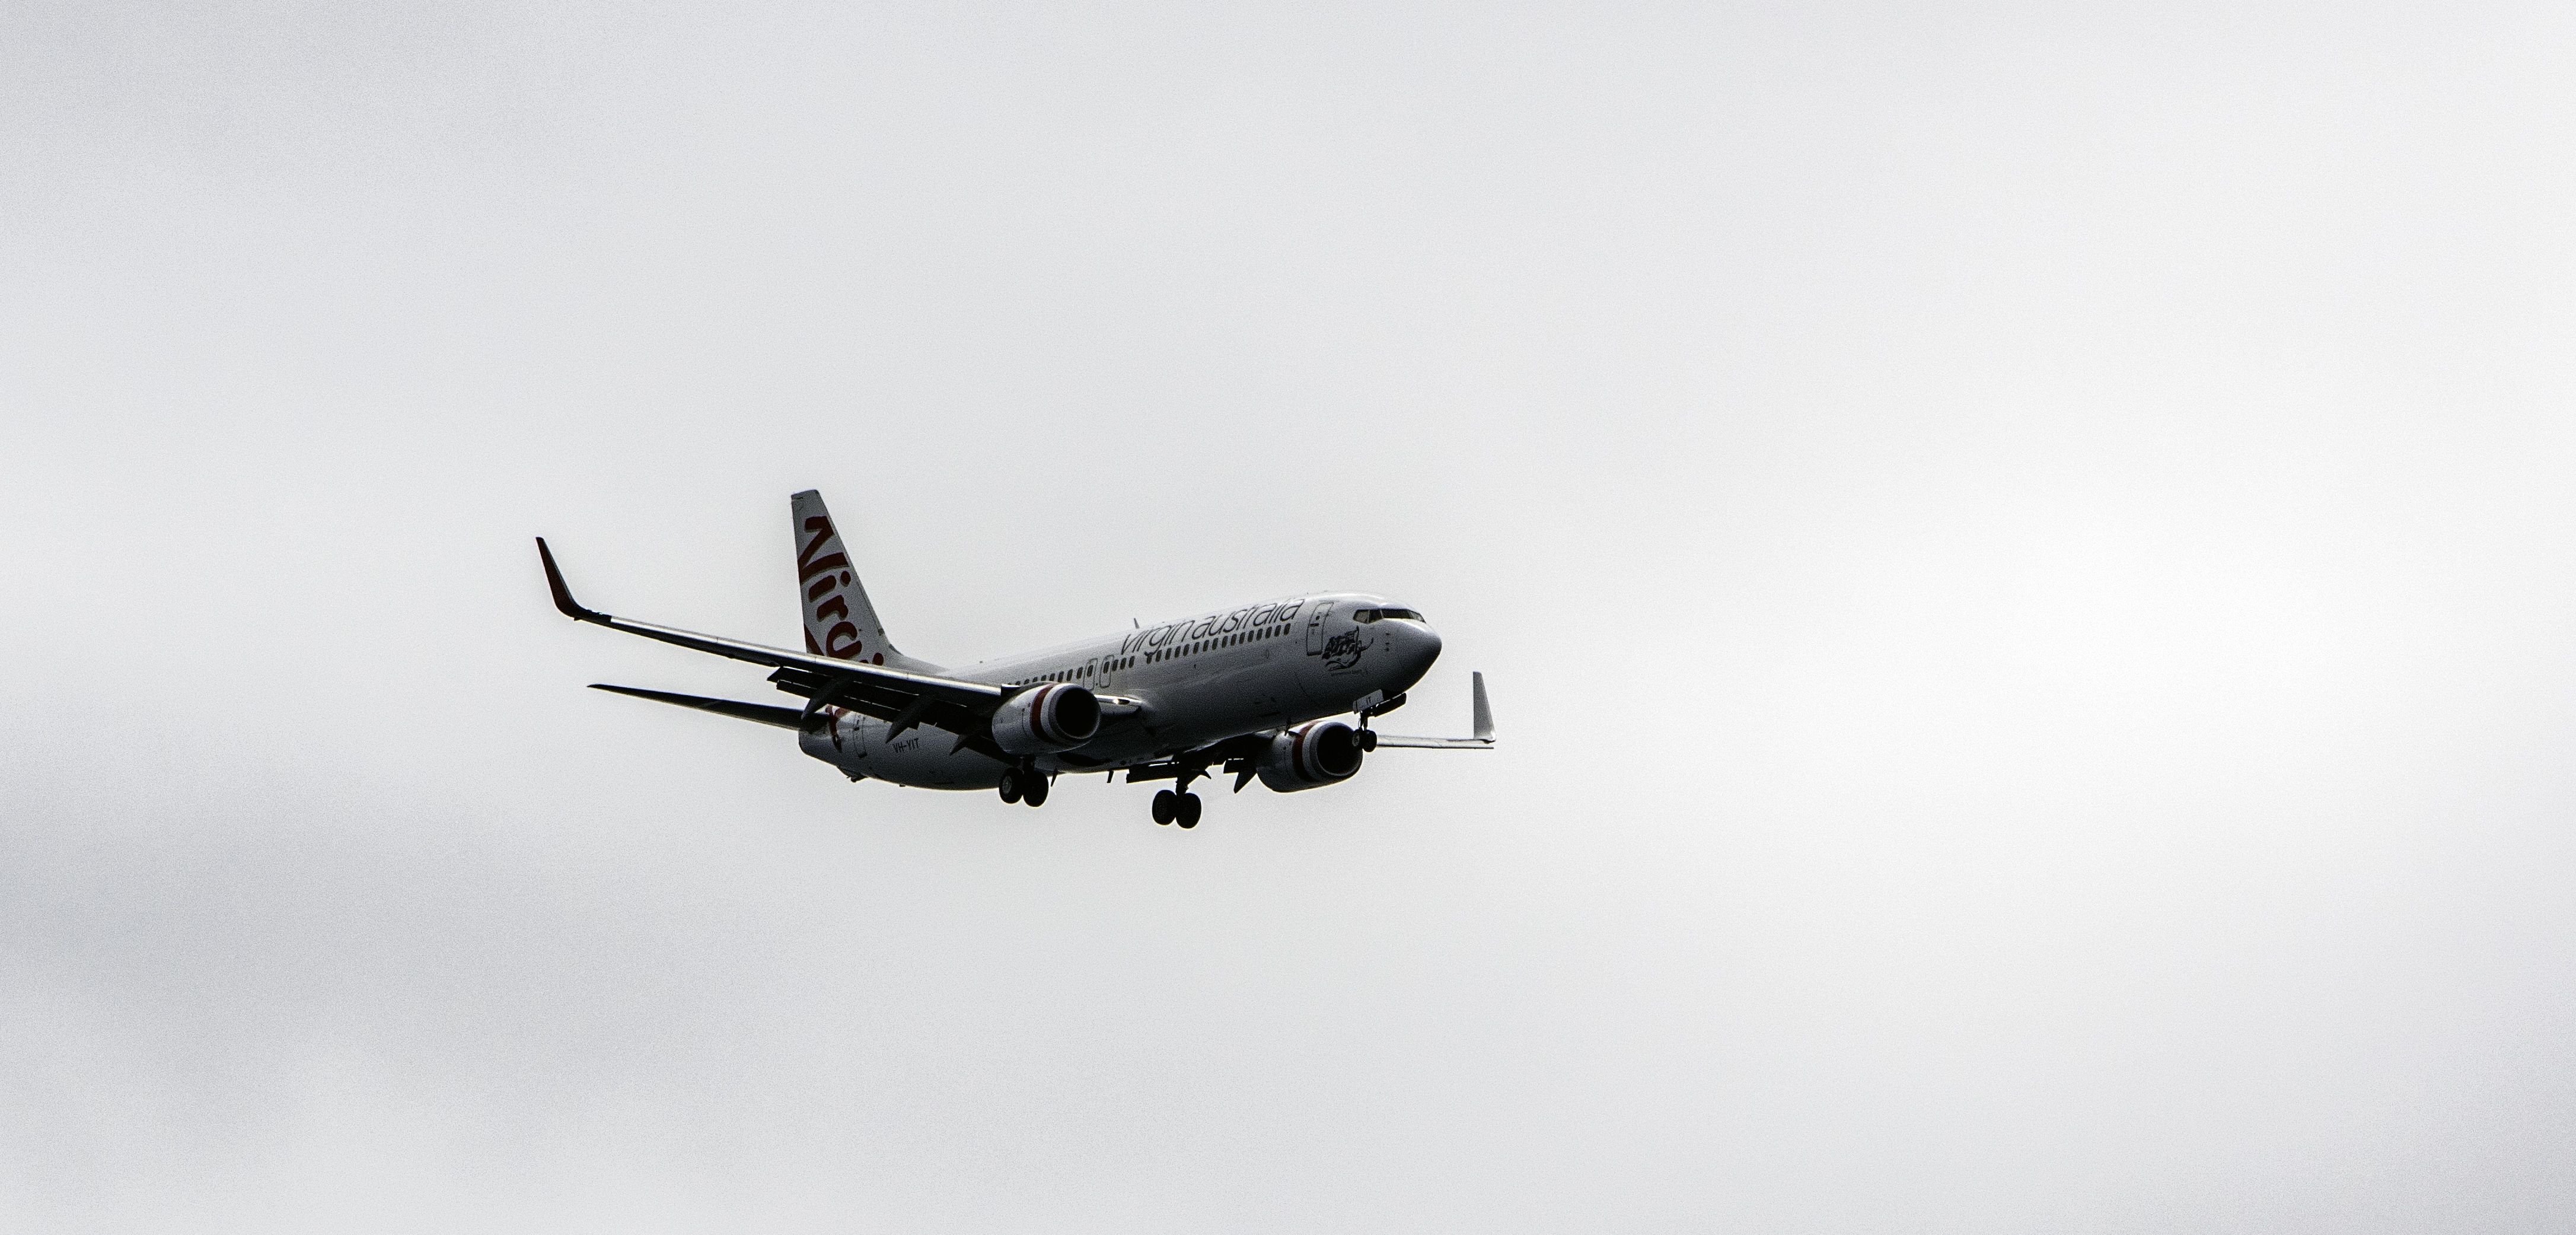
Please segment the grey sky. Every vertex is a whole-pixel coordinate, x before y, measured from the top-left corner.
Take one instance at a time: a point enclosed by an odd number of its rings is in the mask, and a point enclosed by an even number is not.
[[[62,1231],[2551,1230],[2576,1203],[2576,578],[2573,20],[2564,6],[1518,8],[397,6],[35,4],[0,11],[0,916],[0,1227]],[[547,607],[527,537],[552,537],[586,602],[687,627],[792,642],[786,495],[821,487],[906,651],[956,661],[1308,586],[1379,589],[1429,613],[1449,652],[1393,728],[1458,731],[1469,668],[1490,676],[1505,753],[1386,755],[1334,790],[1215,797],[1195,834],[1151,825],[1141,791],[1069,779],[1045,809],[844,782],[770,731],[581,690],[599,680],[762,698],[756,672],[566,624]]]

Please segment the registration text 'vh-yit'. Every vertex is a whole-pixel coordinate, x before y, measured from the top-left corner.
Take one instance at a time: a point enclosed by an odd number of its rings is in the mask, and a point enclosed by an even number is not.
[[[1042,805],[1056,776],[1078,772],[1173,783],[1152,798],[1154,821],[1194,828],[1203,804],[1190,787],[1198,778],[1231,774],[1236,793],[1256,778],[1275,792],[1293,792],[1344,782],[1358,773],[1368,752],[1390,748],[1487,750],[1495,743],[1482,674],[1472,674],[1472,737],[1428,738],[1376,733],[1371,720],[1396,709],[1439,656],[1442,640],[1419,613],[1382,597],[1358,593],[1310,593],[1226,609],[1024,654],[948,669],[903,655],[889,640],[818,492],[808,490],[790,499],[806,649],[792,651],[619,618],[578,604],[542,537],[537,544],[554,603],[567,617],[773,669],[768,680],[804,705],[779,706],[604,684],[594,688],[794,730],[804,752],[857,779],[936,789],[997,790],[1002,801]]]

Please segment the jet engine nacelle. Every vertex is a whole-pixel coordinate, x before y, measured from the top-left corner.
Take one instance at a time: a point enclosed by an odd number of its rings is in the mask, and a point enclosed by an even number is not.
[[[999,706],[990,720],[995,744],[1011,755],[1031,755],[1069,750],[1091,740],[1099,730],[1102,713],[1098,699],[1085,687],[1050,682],[1016,694]]]
[[[1278,734],[1256,760],[1255,769],[1265,786],[1277,792],[1294,792],[1344,781],[1357,773],[1365,757],[1356,730],[1342,721],[1310,722]]]

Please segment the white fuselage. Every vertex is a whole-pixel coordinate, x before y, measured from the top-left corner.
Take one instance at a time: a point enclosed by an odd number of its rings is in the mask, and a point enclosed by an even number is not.
[[[1004,685],[1053,681],[1141,701],[1138,711],[1107,716],[1094,739],[1072,750],[1037,757],[1036,767],[1045,772],[1094,772],[1141,765],[1237,736],[1279,730],[1395,697],[1420,680],[1440,654],[1440,637],[1419,617],[1352,618],[1388,607],[1381,597],[1356,593],[1319,593],[1216,612],[1044,650],[945,670],[950,678]],[[852,776],[929,788],[984,789],[996,786],[1008,765],[958,745],[956,735],[924,724],[888,739],[889,722],[832,707],[833,724],[801,734],[800,748]]]

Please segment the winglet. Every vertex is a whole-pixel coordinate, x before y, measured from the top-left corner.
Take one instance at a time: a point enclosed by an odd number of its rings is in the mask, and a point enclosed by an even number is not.
[[[544,539],[537,536],[536,541],[555,607],[568,617],[581,621],[605,623],[611,615],[584,608],[575,601]]]
[[[1383,734],[1375,735],[1376,748],[1393,748],[1491,750],[1495,745],[1493,720],[1482,673],[1471,673],[1472,687],[1472,738],[1421,737]]]

